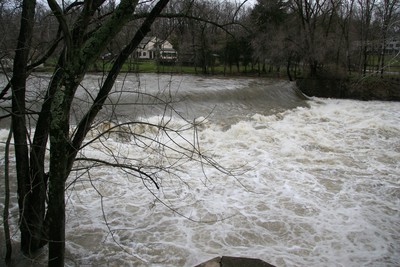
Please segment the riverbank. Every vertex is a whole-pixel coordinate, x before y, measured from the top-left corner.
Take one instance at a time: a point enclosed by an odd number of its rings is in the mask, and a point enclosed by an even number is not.
[[[384,78],[376,77],[367,77],[356,80],[347,78],[343,79],[333,78],[319,78],[310,78],[298,79],[296,83],[298,87],[305,95],[328,98],[337,98],[348,99],[365,100],[400,101],[400,77],[388,77]]]

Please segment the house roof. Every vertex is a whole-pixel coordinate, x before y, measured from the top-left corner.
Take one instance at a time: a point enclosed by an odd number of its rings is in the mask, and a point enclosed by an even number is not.
[[[139,47],[143,48],[155,37],[151,37],[145,36],[142,40],[140,44],[139,43]]]

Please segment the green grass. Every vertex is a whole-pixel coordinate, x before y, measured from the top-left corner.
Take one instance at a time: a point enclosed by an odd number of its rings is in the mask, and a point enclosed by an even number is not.
[[[133,61],[129,61],[124,64],[121,69],[122,72],[143,73],[168,73],[191,74],[204,74],[202,67],[186,66],[180,65],[179,63],[172,65],[162,65],[153,60],[135,60]],[[217,75],[240,76],[258,76],[258,72],[257,69],[252,70],[250,66],[245,67],[241,65],[238,70],[236,65],[230,68],[221,64],[208,68],[207,73]],[[385,56],[385,65],[388,65],[385,69],[385,76],[399,76],[396,72],[400,72],[400,57],[390,56]],[[112,62],[99,60],[89,68],[89,72],[101,72],[110,70],[112,66]],[[275,67],[272,72],[263,73],[260,75],[264,77],[281,78],[287,78],[286,69],[283,65],[278,72]],[[43,67],[37,69],[37,71],[45,71],[52,72],[56,61],[50,61]],[[375,55],[370,55],[370,63],[372,64],[377,62],[378,57]],[[372,65],[368,69],[372,70]],[[302,72],[301,68],[297,71]],[[299,73],[297,77],[302,76]],[[266,66],[268,71],[269,66]]]
[[[124,72],[152,73],[162,72],[163,73],[196,73],[195,67],[189,66],[171,65],[167,65],[157,64],[157,62],[152,60],[142,60],[140,61],[135,61],[127,62],[122,66],[121,71]],[[92,71],[107,71],[111,69],[112,63],[110,62],[104,62],[99,61],[89,69]]]
[[[140,61],[133,61],[125,63],[122,67],[121,71],[124,72],[150,73],[172,73],[195,74],[202,74],[204,70],[200,67],[181,65],[179,63],[175,64],[168,65],[160,64],[153,60],[142,60]],[[240,66],[239,72],[236,66],[232,67],[232,71],[229,70],[229,68],[225,68],[225,71],[223,65],[219,65],[217,66],[209,67],[207,70],[208,73],[217,74],[224,74],[224,70],[227,75],[241,75],[246,72],[246,68],[244,66]],[[90,68],[90,71],[106,71],[111,69],[112,63],[110,62],[105,62],[99,61]],[[247,69],[247,73],[251,73],[249,66]]]
[[[385,69],[389,69],[392,71],[400,71],[400,57],[396,55],[385,55],[384,57],[384,61]],[[368,63],[372,65],[376,65],[378,62],[379,56],[374,54],[372,55],[368,55]]]

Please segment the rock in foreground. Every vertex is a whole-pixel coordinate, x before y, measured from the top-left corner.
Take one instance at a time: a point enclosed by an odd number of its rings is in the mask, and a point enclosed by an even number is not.
[[[223,256],[221,257],[217,257],[205,262],[200,264],[194,267],[275,267],[275,266],[268,263],[259,259],[236,257]]]

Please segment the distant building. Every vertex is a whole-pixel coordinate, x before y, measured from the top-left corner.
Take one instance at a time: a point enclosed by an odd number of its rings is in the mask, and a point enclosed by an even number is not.
[[[396,54],[400,52],[400,39],[387,39],[385,44],[384,53],[387,54]],[[378,40],[373,40],[375,41],[368,41],[366,42],[367,46],[367,51],[371,53],[377,53],[381,52],[382,42]],[[357,50],[362,48],[363,45],[361,41],[356,41],[354,42],[353,43],[353,50]]]
[[[173,48],[172,44],[165,40],[159,39],[156,37],[145,37],[140,44],[137,49],[135,53],[136,58],[141,59],[151,59],[158,60],[162,62],[175,62],[177,59],[177,51]]]
[[[385,53],[392,54],[396,54],[400,52],[400,40],[393,39],[386,41],[385,49]]]

